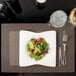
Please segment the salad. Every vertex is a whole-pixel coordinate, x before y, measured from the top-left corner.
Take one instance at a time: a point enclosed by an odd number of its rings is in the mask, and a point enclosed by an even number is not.
[[[36,61],[40,60],[45,57],[46,54],[48,54],[48,50],[49,48],[48,44],[44,38],[41,37],[37,39],[33,38],[31,38],[26,47],[28,53],[30,57],[35,59]]]

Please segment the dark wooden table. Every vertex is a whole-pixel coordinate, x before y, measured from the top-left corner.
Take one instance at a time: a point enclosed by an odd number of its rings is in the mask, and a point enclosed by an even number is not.
[[[12,19],[6,20],[8,19],[1,16],[0,17],[0,21],[3,22],[45,22],[49,20],[50,16],[54,11],[58,10],[62,10],[66,12],[68,16],[70,12],[75,6],[76,8],[76,0],[56,0],[58,1],[54,0],[47,0],[46,6],[43,10],[42,8],[41,10],[36,7],[36,0],[19,0],[20,6],[21,4],[22,12],[21,13],[16,15],[16,18],[11,20]],[[7,1],[5,0],[0,0],[0,2],[3,1]]]

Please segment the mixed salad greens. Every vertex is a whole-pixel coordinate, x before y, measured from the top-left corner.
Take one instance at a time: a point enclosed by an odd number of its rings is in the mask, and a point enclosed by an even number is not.
[[[41,37],[37,39],[33,38],[31,38],[26,47],[30,57],[35,59],[36,61],[42,59],[48,52],[49,47],[48,44],[44,38]]]

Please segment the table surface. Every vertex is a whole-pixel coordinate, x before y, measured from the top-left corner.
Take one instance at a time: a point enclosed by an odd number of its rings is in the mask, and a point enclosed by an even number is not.
[[[48,20],[49,20],[51,13],[52,13],[57,10],[64,10],[67,14],[68,16],[70,12],[75,6],[76,8],[76,0],[56,0],[58,1],[54,0],[47,0],[46,7],[45,8],[41,10],[37,9],[36,5],[36,1],[35,3],[36,0],[19,0],[22,10],[22,12],[21,13],[16,15],[16,19],[11,20],[13,21],[10,20],[10,21],[3,17],[3,19],[0,15],[0,20],[3,22],[8,22],[6,21],[13,22],[44,22]],[[0,0],[1,1],[7,1],[5,0]]]
[[[74,63],[75,59],[74,61],[75,53],[75,31],[73,27],[71,30],[70,26],[71,26],[70,24],[66,24],[65,27],[61,28],[55,28],[51,26],[49,27],[47,23],[42,23],[44,24],[40,23],[32,23],[34,24],[30,23],[25,24],[23,23],[24,24],[12,23],[12,24],[10,23],[8,24],[2,24],[1,27],[1,40],[2,38],[1,45],[1,66],[2,64],[1,69],[1,71],[4,72],[19,72],[24,73],[22,72],[27,73],[32,73],[30,72],[35,73],[36,73],[40,72],[38,73],[42,72],[40,73],[44,72],[42,73],[47,72],[74,72]],[[35,65],[30,67],[24,67],[22,68],[18,66],[18,38],[19,40],[18,36],[19,30],[27,30],[36,32],[40,32],[50,30],[56,30],[57,32],[60,31],[64,30],[68,33],[69,37],[67,48],[67,64],[64,66],[58,67],[60,66],[58,66],[54,68],[51,67],[51,68],[39,65]],[[57,51],[58,53],[58,50]]]

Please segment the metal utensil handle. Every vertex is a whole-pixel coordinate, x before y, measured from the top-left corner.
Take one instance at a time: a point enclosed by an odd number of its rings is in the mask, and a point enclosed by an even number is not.
[[[66,43],[63,43],[64,52],[63,55],[63,65],[67,64],[66,63]]]
[[[62,58],[61,51],[61,47],[59,47],[59,66],[63,65],[62,64]]]

